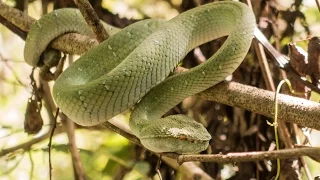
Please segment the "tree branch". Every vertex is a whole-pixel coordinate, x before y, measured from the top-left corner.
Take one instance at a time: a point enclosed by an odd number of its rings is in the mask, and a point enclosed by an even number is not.
[[[274,110],[274,92],[269,91],[233,82],[223,82],[197,95],[207,100],[216,101],[226,105],[239,107],[268,117],[273,118]],[[320,130],[320,104],[315,102],[304,99],[282,94],[279,94],[279,100],[278,98],[279,107],[279,111],[278,118],[284,121],[297,124],[303,126]]]
[[[98,45],[98,43],[95,39],[91,39],[86,36],[74,33],[69,33],[59,37],[54,40],[50,44],[51,47],[60,51],[71,54],[82,54],[87,51]],[[32,18],[28,16],[19,10],[11,7],[2,2],[0,2],[0,16],[1,16],[8,22],[9,22],[25,33],[24,35],[20,35],[21,33],[19,34],[21,38],[25,40],[27,32],[29,31],[31,25],[35,20]],[[10,29],[12,29],[8,24],[8,23],[3,24]]]
[[[287,159],[300,156],[319,157],[320,155],[320,148],[318,147],[305,147],[307,148],[302,148],[286,149],[275,151],[267,151],[253,152],[233,153],[229,153],[225,155],[221,154],[203,155],[179,155],[178,160],[177,158],[178,163],[181,163],[191,161],[209,162],[222,163],[246,162],[251,161],[272,160],[278,159]]]
[[[0,16],[1,16],[9,22],[19,28],[26,33],[27,33],[31,25],[35,20],[32,18],[26,15],[26,14],[19,10],[11,7],[0,1],[0,7],[1,11],[0,12]]]
[[[109,35],[103,26],[98,16],[92,7],[90,3],[86,0],[74,0],[75,3],[79,9],[87,23],[91,29],[94,34],[95,34],[96,38],[100,43],[107,39],[109,36]]]

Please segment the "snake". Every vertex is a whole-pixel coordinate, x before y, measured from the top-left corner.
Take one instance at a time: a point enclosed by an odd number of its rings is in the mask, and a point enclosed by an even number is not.
[[[104,123],[115,116],[129,109],[132,110],[129,119],[129,126],[133,134],[138,137],[145,148],[157,153],[168,152],[173,152],[181,154],[189,154],[198,153],[207,149],[211,139],[211,135],[202,124],[197,122],[187,115],[172,115],[162,118],[165,113],[185,99],[209,88],[217,84],[233,73],[242,62],[250,48],[256,26],[255,17],[251,9],[245,3],[230,1],[220,1],[203,5],[186,11],[167,21],[159,19],[147,19],[139,21],[121,29],[106,25],[106,29],[111,36],[92,49],[80,56],[77,60],[64,70],[54,83],[52,92],[54,100],[60,110],[76,123],[85,126],[92,126]],[[47,47],[52,40],[65,33],[79,33],[90,37],[94,36],[78,9],[63,8],[48,13],[32,24],[26,40],[24,52],[25,61],[32,66],[42,66],[46,63],[44,59],[46,51],[56,51]],[[203,44],[224,36],[228,36],[219,50],[203,63],[186,71],[174,73],[175,69],[189,52]]]

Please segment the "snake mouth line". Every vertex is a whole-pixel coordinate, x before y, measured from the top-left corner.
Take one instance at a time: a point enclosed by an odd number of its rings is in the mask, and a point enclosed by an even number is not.
[[[174,136],[174,137],[170,135],[165,136],[161,135],[163,136],[156,136],[144,137],[140,137],[141,140],[146,139],[154,138],[169,139],[174,139],[185,142],[193,143],[197,144],[198,143],[207,143],[210,139],[201,140],[201,139],[188,138],[187,136],[183,135],[178,136]]]

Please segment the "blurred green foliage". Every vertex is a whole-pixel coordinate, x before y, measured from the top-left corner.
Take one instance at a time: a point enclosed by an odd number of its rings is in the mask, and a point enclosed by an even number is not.
[[[24,42],[18,37],[2,25],[0,23],[0,130],[0,149],[12,147],[34,138],[34,136],[29,136],[24,132],[23,127],[24,115],[28,98],[30,97],[31,89],[29,76],[31,71],[31,67],[24,63],[22,54],[23,50]],[[146,179],[151,168],[148,162],[140,161],[133,161],[135,158],[135,151],[134,146],[121,136],[112,132],[85,130],[76,130],[76,140],[82,162],[86,173],[89,179],[96,179],[109,180],[125,171],[123,179]],[[22,179],[48,179],[49,175],[48,158],[48,139],[36,144],[28,151],[19,150],[0,157],[0,180]],[[169,19],[178,14],[178,11],[172,7],[167,1],[155,0],[103,0],[102,6],[109,9],[112,13],[117,13],[124,17],[131,18],[141,18],[145,16]],[[53,178],[61,180],[73,179],[72,161],[68,147],[68,139],[65,133],[57,134],[53,139],[52,154]],[[312,31],[315,35],[320,35],[320,18],[318,9],[315,7],[309,7],[305,9],[306,17]],[[29,13],[34,17],[39,17],[41,1],[37,0],[29,5]],[[319,164],[312,160],[308,160],[311,170],[314,175],[320,174]],[[47,131],[49,126],[48,114],[43,110],[42,114],[44,118],[44,128],[36,137]],[[178,6],[181,4],[181,0],[171,0],[171,4]],[[121,120],[127,121],[127,116],[120,115],[115,118]],[[6,3],[13,6],[16,2],[13,0],[7,0]],[[313,146],[320,145],[319,139],[313,142]],[[291,41],[290,39],[283,39],[283,45]],[[314,135],[319,135],[319,132],[314,132]]]

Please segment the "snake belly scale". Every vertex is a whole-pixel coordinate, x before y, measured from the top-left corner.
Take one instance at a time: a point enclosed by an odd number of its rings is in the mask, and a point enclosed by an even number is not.
[[[204,150],[208,147],[211,136],[203,126],[186,115],[176,115],[160,118],[163,114],[187,97],[200,92],[222,81],[238,67],[244,58],[250,47],[255,26],[255,17],[251,10],[243,3],[228,1],[207,4],[187,11],[166,22],[159,20],[144,20],[133,24],[121,30],[109,28],[112,36],[97,46],[83,55],[63,72],[57,79],[53,88],[53,97],[58,106],[67,116],[80,125],[88,126],[100,124],[129,108],[135,107],[131,114],[129,124],[132,131],[146,148],[156,152],[174,152],[183,154],[196,153]],[[63,33],[74,32],[90,35],[90,31],[77,9],[61,9],[48,14],[32,25],[26,42],[25,53],[25,58],[28,63],[34,66],[44,64],[38,61],[42,52],[53,39]],[[190,70],[168,77],[188,52],[200,45],[223,36],[228,36],[221,48],[210,58],[204,63]],[[69,27],[70,24],[77,24],[76,28]],[[47,41],[39,44],[39,39]],[[46,22],[46,17],[52,21]],[[62,27],[54,28],[58,25]]]

